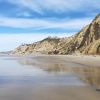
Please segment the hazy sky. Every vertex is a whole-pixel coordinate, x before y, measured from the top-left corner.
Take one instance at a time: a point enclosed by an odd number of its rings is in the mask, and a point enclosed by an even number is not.
[[[100,0],[0,0],[0,51],[2,51],[9,50],[14,48],[22,43],[31,43],[35,41],[39,40],[51,35],[52,36],[61,36],[59,37],[65,36],[69,36],[77,32],[84,26],[87,24],[89,24],[95,16],[99,13],[100,13]]]

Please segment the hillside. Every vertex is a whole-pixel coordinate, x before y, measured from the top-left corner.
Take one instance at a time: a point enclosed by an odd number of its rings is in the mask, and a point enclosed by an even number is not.
[[[13,50],[11,54],[31,54],[36,52],[46,54],[73,54],[77,53],[84,54],[99,54],[100,56],[100,14],[98,14],[95,18],[90,24],[86,26],[82,29],[80,29],[82,30],[74,35],[74,36],[62,38],[52,37],[54,38],[50,37],[46,38],[41,41],[33,43],[34,44],[28,44],[22,45],[18,47],[14,50]]]
[[[60,38],[55,38],[57,37],[51,38],[53,37],[48,37],[38,42],[32,43],[34,44],[29,44],[21,45],[13,50],[12,53],[13,54],[18,54],[16,55],[23,54],[27,54],[36,53],[49,54],[49,52],[56,50],[57,46],[58,48],[58,43],[60,42]]]
[[[76,34],[75,35],[71,41],[65,45],[62,49],[63,52],[64,48],[66,50],[62,53],[65,54],[70,54],[78,52],[80,53],[87,54],[100,54],[100,14],[98,14],[92,22],[93,23],[91,23],[83,28],[81,31]]]

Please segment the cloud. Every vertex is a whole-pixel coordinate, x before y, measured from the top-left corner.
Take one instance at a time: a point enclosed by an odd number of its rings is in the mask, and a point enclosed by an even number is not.
[[[6,34],[0,33],[0,47],[2,47],[0,50],[10,50],[14,48],[22,43],[30,43],[44,38],[50,35],[51,36],[67,36],[73,33],[68,33],[68,30],[73,30],[71,31],[77,30],[77,31],[81,29],[84,26],[88,24],[92,21],[93,17],[93,16],[97,14],[97,11],[100,11],[100,0],[0,0],[0,3],[2,4],[1,2],[6,5],[0,5],[2,9],[1,8],[0,17],[0,27],[1,31],[0,31],[1,33],[3,29],[5,32],[5,28],[9,33],[11,31],[7,28],[15,29],[15,31],[18,27],[19,31],[22,29],[24,33],[27,29],[26,35],[25,33],[21,34],[20,35],[20,31],[19,34]],[[42,30],[50,30],[50,28],[52,32],[52,29],[56,30],[60,30],[62,31],[61,34],[47,34],[49,33],[44,34],[38,33],[34,33],[35,31],[36,30],[40,32],[42,32]],[[29,34],[28,31],[31,30],[31,28],[34,34]],[[85,13],[87,16],[87,14],[91,17],[84,17]],[[8,7],[7,12],[8,12],[6,15],[6,6]],[[66,30],[66,34],[63,33],[63,30]],[[13,8],[14,11],[9,11],[12,10],[12,6],[16,8]],[[1,28],[4,27],[4,29]],[[10,16],[9,14],[10,12]],[[81,19],[80,17],[81,15]],[[77,13],[78,12],[80,13]],[[80,15],[77,15],[78,14]],[[42,16],[39,16],[40,15]],[[8,16],[10,17],[7,17]],[[63,16],[65,17],[62,17]]]
[[[0,26],[6,27],[17,28],[27,29],[32,28],[34,30],[40,30],[44,29],[53,28],[59,29],[59,28],[63,30],[64,29],[68,30],[66,29],[73,29],[71,30],[75,29],[78,30],[84,26],[90,23],[92,19],[93,18],[87,18],[73,19],[65,19],[58,21],[60,20],[55,20],[51,19],[53,20],[49,19],[33,19],[19,18],[14,18],[0,17]]]
[[[42,8],[37,4],[36,0],[7,0],[8,2],[16,5],[20,7],[20,9],[23,8],[21,9],[26,8],[32,10],[33,10],[38,13],[42,14],[44,12],[40,9]]]
[[[17,13],[17,17],[23,16],[26,17],[31,17],[33,15],[27,11],[25,11]]]
[[[96,9],[100,9],[100,0],[41,0],[43,1],[39,0],[9,0],[7,1],[13,4],[15,4],[22,8],[24,7],[32,10],[38,13],[43,14],[45,13],[45,10],[51,10],[51,11],[60,13],[61,12],[65,12],[76,11],[74,12],[87,11],[85,12],[90,11],[92,11]]]
[[[52,37],[56,36],[60,37],[71,36],[74,32],[73,33],[69,33],[55,34],[51,33],[53,34],[49,33],[51,34],[47,33],[48,34],[40,33],[33,33],[35,34],[29,33],[30,34],[26,33],[28,34],[23,33],[15,34],[7,34],[5,33],[6,34],[2,33],[0,35],[0,48],[1,46],[0,51],[5,51],[12,50],[23,43],[28,43],[26,44],[30,43],[29,44],[43,39],[49,36],[53,36]]]

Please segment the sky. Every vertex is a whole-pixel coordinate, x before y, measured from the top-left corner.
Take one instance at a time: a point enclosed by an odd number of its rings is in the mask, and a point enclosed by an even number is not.
[[[70,36],[76,33],[81,30],[81,28],[90,23],[97,14],[100,13],[100,0],[0,0],[0,51],[8,51],[13,49],[23,43],[32,43],[36,41],[38,41],[49,36],[57,36],[59,37]]]

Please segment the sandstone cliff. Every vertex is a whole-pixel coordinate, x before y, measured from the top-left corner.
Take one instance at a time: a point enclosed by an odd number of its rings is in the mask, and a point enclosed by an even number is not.
[[[62,38],[58,38],[54,37],[55,38],[49,37],[41,41],[33,43],[34,44],[28,44],[22,45],[18,47],[10,53],[13,54],[31,54],[35,52],[47,54],[71,54],[75,53],[86,54],[99,54],[100,56],[100,14],[98,14],[95,18],[90,24],[86,26],[79,32],[73,36],[69,37]]]
[[[18,54],[16,55],[25,54],[39,53],[46,54],[51,54],[51,51],[55,51],[56,54],[56,50],[58,46],[59,41],[60,43],[60,38],[52,37],[54,38],[50,37],[48,37],[40,41],[33,43],[34,44],[29,44],[21,45],[13,50],[11,54]]]
[[[61,49],[63,51],[60,53],[67,54],[78,53],[76,52],[80,53],[85,54],[100,54],[100,14],[98,14],[92,22],[93,23],[91,23],[83,28],[81,31],[74,35],[76,36],[72,37],[74,38],[72,39]]]

